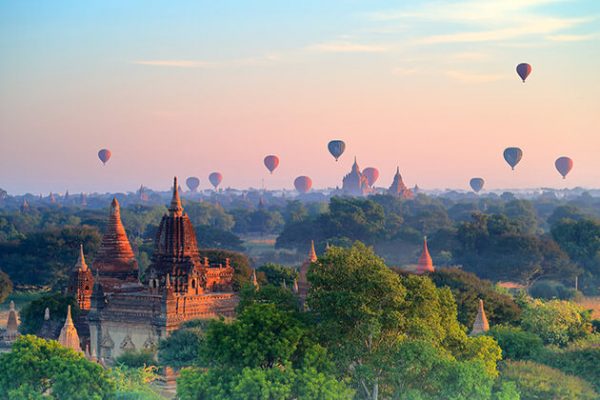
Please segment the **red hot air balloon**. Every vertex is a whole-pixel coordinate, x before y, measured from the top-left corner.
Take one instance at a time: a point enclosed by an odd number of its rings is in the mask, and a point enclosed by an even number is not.
[[[373,186],[376,181],[377,181],[379,176],[379,172],[377,168],[372,167],[368,167],[363,170],[363,175],[367,177],[368,182],[369,186]]]
[[[107,149],[102,149],[98,152],[98,157],[102,162],[104,166],[111,156],[111,151]]]
[[[195,192],[199,186],[200,182],[199,178],[195,177],[188,177],[186,181],[186,184],[190,190]]]
[[[573,166],[573,161],[571,158],[562,156],[555,161],[555,166],[559,173],[562,175],[563,179],[565,179],[567,174],[572,170]]]
[[[274,170],[278,167],[279,163],[279,158],[275,155],[269,155],[264,158],[264,163],[267,168],[270,172],[272,174]]]
[[[526,63],[521,63],[517,65],[516,69],[517,73],[524,83],[525,83],[525,81],[532,71],[532,68],[530,64]]]
[[[209,175],[209,179],[210,183],[214,186],[215,190],[216,190],[219,185],[222,181],[223,178],[221,173],[217,172],[214,172]]]
[[[306,176],[298,176],[294,181],[294,185],[297,191],[303,194],[308,192],[311,189],[312,185],[312,181],[310,177]]]
[[[477,193],[483,189],[485,183],[484,179],[480,178],[472,178],[470,181],[470,185],[473,190]]]

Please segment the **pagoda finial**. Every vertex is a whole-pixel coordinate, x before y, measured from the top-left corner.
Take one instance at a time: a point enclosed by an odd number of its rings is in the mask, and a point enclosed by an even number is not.
[[[9,311],[15,311],[15,306],[14,301],[11,300],[10,302]]]
[[[45,308],[44,316],[44,320],[46,321],[50,320],[50,311],[48,307]]]
[[[399,166],[397,166],[397,168],[396,175],[400,175]]]
[[[295,278],[294,277],[293,286],[293,292],[297,294],[299,292],[299,288],[297,279]]]
[[[309,253],[309,258],[310,262],[315,262],[319,259],[318,258],[316,254],[314,243],[314,240],[311,240],[311,247]]]
[[[183,211],[179,194],[178,186],[177,181],[177,177],[174,177],[173,192],[172,198],[169,209],[171,217],[172,216],[181,216]]]
[[[87,271],[88,267],[85,260],[83,248],[83,244],[80,244],[80,251],[77,262],[74,269],[82,271]]]
[[[165,287],[167,288],[171,288],[170,276],[171,275],[167,273],[165,279]]]
[[[68,305],[67,314],[65,322],[65,326],[72,326],[74,325],[72,319],[71,309],[71,305]]]
[[[111,209],[110,214],[113,215],[118,214],[120,217],[120,205],[116,197],[113,197],[113,199],[111,203]]]

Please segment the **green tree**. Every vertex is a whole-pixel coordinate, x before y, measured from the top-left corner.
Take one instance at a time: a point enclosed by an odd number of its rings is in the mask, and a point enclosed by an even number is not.
[[[293,283],[294,279],[298,279],[298,273],[295,269],[278,264],[268,263],[257,269],[257,272],[264,274],[266,279],[269,284],[276,285],[281,285],[284,280],[289,288]]]
[[[499,383],[512,382],[516,384],[522,400],[544,400],[548,399],[559,400],[587,400],[598,399],[599,394],[595,392],[592,386],[585,381],[576,377],[568,375],[547,366],[528,361],[506,361],[501,369]]]
[[[5,299],[9,296],[13,289],[13,285],[8,275],[1,270],[0,271],[0,304],[4,302]]]
[[[204,332],[203,332],[206,322],[201,320],[189,321],[183,324],[166,338],[159,342],[158,360],[161,364],[175,368],[180,368],[197,364],[199,361],[201,347],[203,343]]]
[[[497,341],[502,350],[502,359],[521,360],[534,359],[543,351],[543,343],[540,337],[530,332],[523,331],[521,328],[517,327],[502,325],[496,325],[491,328],[488,333],[491,336]]]
[[[573,302],[558,300],[553,300],[545,302],[541,300],[532,300],[523,311],[522,318],[522,328],[537,335],[543,340],[545,344],[551,344],[560,346],[564,346],[571,341],[582,338],[591,333],[592,329],[590,321],[590,313]]]
[[[45,309],[48,308],[50,312],[50,321],[61,327],[64,323],[67,313],[68,306],[71,305],[73,317],[74,321],[78,318],[80,311],[74,296],[68,295],[63,295],[60,293],[50,293],[32,301],[23,307],[20,313],[21,324],[19,330],[25,334],[35,334],[39,332],[44,322]]]
[[[9,393],[17,398],[16,394],[31,396],[35,398],[45,394],[50,399],[70,400],[101,399],[111,399],[114,392],[114,384],[109,378],[107,373],[100,365],[87,361],[81,354],[61,346],[58,342],[44,340],[30,335],[20,336],[13,345],[11,353],[0,354],[0,398],[10,398]],[[18,393],[20,387],[26,387],[26,391]]]

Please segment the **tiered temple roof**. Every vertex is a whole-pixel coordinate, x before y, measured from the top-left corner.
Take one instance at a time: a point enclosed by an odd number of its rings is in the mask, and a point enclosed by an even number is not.
[[[394,177],[393,182],[389,189],[388,188],[388,193],[394,196],[397,196],[406,199],[412,199],[414,196],[413,192],[407,188],[403,181],[402,177],[399,171],[399,167],[397,167],[396,175],[395,173]]]
[[[489,329],[489,324],[484,308],[484,303],[482,299],[480,299],[479,302],[478,310],[473,326],[472,330],[470,334],[472,336],[478,335],[487,332]]]
[[[419,258],[416,270],[416,274],[422,274],[432,272],[436,271],[435,270],[432,259],[429,252],[427,242],[427,237],[424,237],[423,242],[423,248],[421,256]]]
[[[105,290],[109,292],[122,289],[129,285],[138,283],[138,266],[130,243],[128,239],[120,217],[120,207],[116,198],[113,198],[108,223],[101,244],[100,248],[93,263],[93,268],[99,271],[99,276]]]

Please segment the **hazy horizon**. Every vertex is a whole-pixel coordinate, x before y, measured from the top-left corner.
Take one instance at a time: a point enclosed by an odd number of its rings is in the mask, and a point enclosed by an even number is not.
[[[469,178],[484,177],[487,188],[600,187],[600,95],[600,2],[551,0],[438,2],[422,1],[401,6],[391,1],[314,1],[290,4],[274,1],[260,3],[104,1],[99,3],[18,1],[0,3],[0,187],[13,193],[132,191],[141,184],[166,191],[174,175],[200,177],[200,188],[210,187],[207,177],[212,170],[223,173],[222,187],[265,187],[269,189],[293,188],[293,179],[301,174],[311,176],[314,189],[340,186],[356,155],[360,167],[377,167],[381,173],[376,186],[389,186],[398,165],[408,187],[468,189]],[[525,157],[513,172],[501,157],[504,147],[521,146]],[[564,181],[554,168],[554,160],[562,155],[574,158],[574,169]],[[326,150],[330,139],[345,139],[347,150],[337,164]],[[272,176],[262,164],[267,154],[279,154],[282,163]],[[528,61],[534,70],[524,85],[515,73],[515,65]],[[108,147],[114,155],[105,167],[97,159],[97,151]]]

